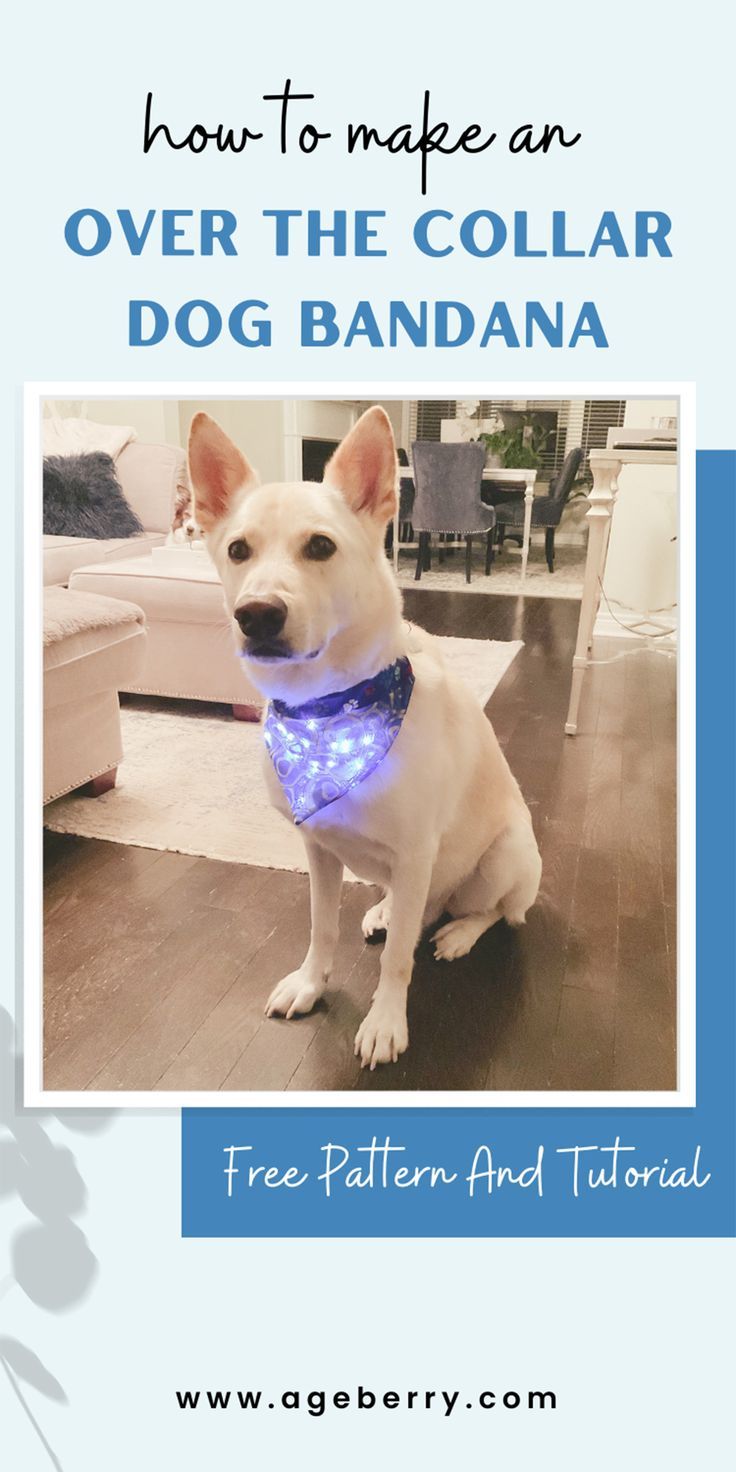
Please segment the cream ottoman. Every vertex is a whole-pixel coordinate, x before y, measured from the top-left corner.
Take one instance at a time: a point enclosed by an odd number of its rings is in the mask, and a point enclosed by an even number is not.
[[[71,576],[69,586],[72,591],[99,594],[137,604],[145,613],[148,634],[145,660],[135,680],[122,687],[125,691],[231,704],[236,718],[258,720],[263,701],[246,676],[235,651],[230,621],[225,609],[222,586],[206,553],[183,548],[159,548],[147,556],[112,562],[99,562],[79,568]]]
[[[122,752],[118,690],[136,679],[143,660],[146,640],[144,616],[141,609],[131,604],[50,586],[44,593],[44,768],[43,773],[44,803],[87,783],[94,797],[113,787]]]

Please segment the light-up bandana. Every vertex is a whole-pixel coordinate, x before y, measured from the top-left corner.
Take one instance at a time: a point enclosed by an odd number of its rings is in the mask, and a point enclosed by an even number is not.
[[[390,749],[398,735],[409,704],[415,679],[408,657],[402,657],[375,676],[341,692],[331,694],[292,708],[277,700],[270,701],[264,725],[264,738],[278,777],[297,825],[351,790],[377,768]]]

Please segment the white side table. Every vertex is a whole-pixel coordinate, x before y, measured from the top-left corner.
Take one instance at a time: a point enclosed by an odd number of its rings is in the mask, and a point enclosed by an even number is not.
[[[570,700],[565,729],[570,736],[577,733],[579,707],[585,671],[589,664],[594,624],[598,611],[609,543],[611,524],[618,487],[618,476],[623,465],[635,464],[677,466],[676,450],[651,450],[619,448],[591,451],[589,457],[593,483],[587,515],[589,530],[583,589],[574,657]]]

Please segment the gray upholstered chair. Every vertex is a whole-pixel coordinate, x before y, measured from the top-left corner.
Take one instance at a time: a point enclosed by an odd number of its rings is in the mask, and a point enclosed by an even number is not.
[[[583,451],[579,446],[568,452],[558,475],[550,482],[548,496],[536,497],[532,503],[531,528],[545,527],[545,552],[549,573],[554,572],[554,548],[555,532],[574,484],[575,478],[583,457]],[[498,541],[500,546],[507,535],[520,541],[524,522],[524,499],[517,501],[497,504],[495,509],[498,525]]]
[[[415,493],[414,479],[400,475],[398,484],[399,494],[398,529],[398,539],[400,543],[413,541],[412,515]],[[397,453],[398,463],[401,468],[408,468],[410,463],[406,450],[402,447],[397,447]],[[394,522],[390,522],[387,529],[386,550],[389,555],[393,548]]]
[[[401,476],[399,482],[399,523],[400,527],[405,524],[410,527],[415,494],[415,488],[413,479]],[[406,451],[403,447],[399,447],[397,453],[399,466],[403,469],[411,465]]]
[[[493,532],[496,522],[494,509],[481,504],[480,493],[485,452],[482,445],[477,443],[447,444],[429,441],[416,441],[412,447],[415,488],[412,522],[418,537],[418,550],[415,579],[419,581],[423,569],[429,568],[431,533],[451,534],[464,540],[466,552],[466,582],[471,582],[473,536],[482,535],[486,538],[486,576],[490,573],[493,551]],[[458,541],[445,542],[445,547],[463,545]]]

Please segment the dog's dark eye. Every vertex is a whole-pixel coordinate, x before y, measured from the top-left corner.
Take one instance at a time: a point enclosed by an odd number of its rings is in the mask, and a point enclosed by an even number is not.
[[[328,560],[337,550],[336,545],[328,536],[320,534],[313,534],[307,542],[304,548],[304,556],[311,560]]]
[[[247,542],[244,539],[240,538],[233,541],[228,548],[228,555],[231,560],[237,563],[241,563],[247,560],[251,555],[251,550]]]

